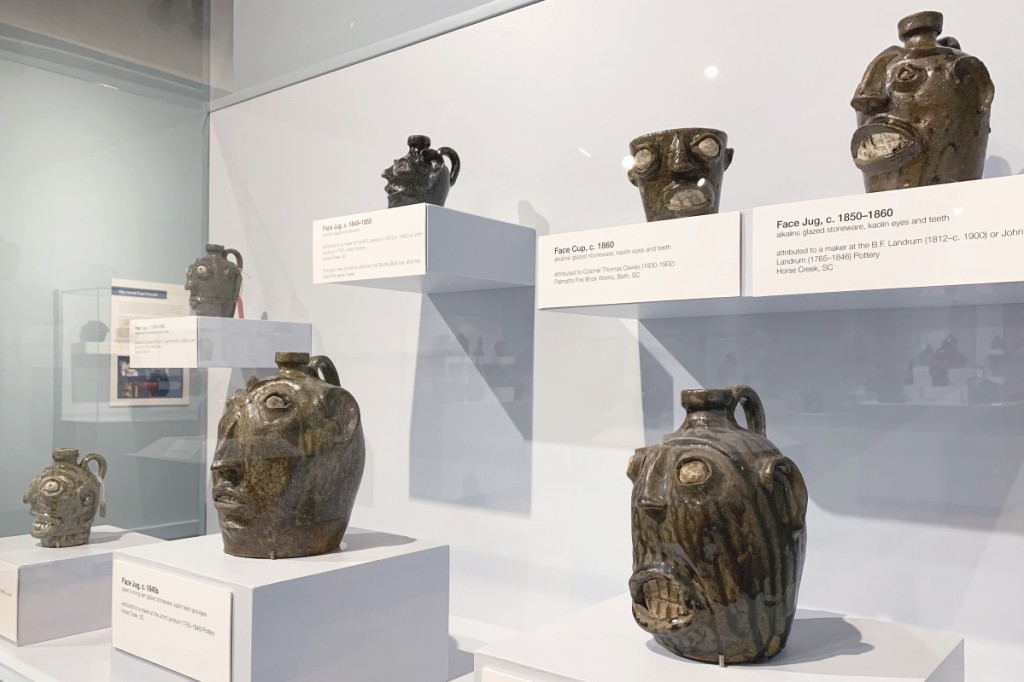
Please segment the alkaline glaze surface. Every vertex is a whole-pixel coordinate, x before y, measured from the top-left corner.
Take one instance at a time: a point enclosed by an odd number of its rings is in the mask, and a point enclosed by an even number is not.
[[[719,130],[703,128],[684,128],[645,134],[629,143],[634,165],[628,172],[629,181],[639,188],[648,222],[718,213],[724,172],[732,162],[734,150],[727,148],[727,134]]]
[[[195,315],[202,316],[233,317],[241,288],[243,260],[239,252],[234,249],[229,249],[217,244],[206,244],[207,255],[198,259],[187,268],[185,288],[191,292],[190,307]],[[230,255],[235,256],[235,264],[226,258]]]
[[[353,396],[342,388],[334,365],[325,355],[312,358],[306,353],[278,352],[276,358],[278,373],[266,379],[251,378],[246,388],[229,398],[218,428],[218,439],[212,468],[214,505],[218,512],[225,552],[236,556],[273,559],[323,554],[337,549],[347,527],[363,473],[365,450],[359,408]]]
[[[430,148],[431,141],[429,137],[424,135],[412,135],[408,139],[409,152],[383,171],[381,176],[388,181],[385,190],[388,196],[388,207],[392,208],[422,203],[444,206],[449,190],[456,182],[460,172],[461,165],[459,155],[450,147]],[[444,163],[444,157],[448,158],[451,165],[450,172]]]
[[[41,546],[49,548],[70,547],[89,543],[92,523],[97,515],[105,518],[106,508],[102,498],[102,483],[107,471],[107,463],[100,454],[89,454],[79,462],[79,451],[74,448],[55,449],[52,454],[53,464],[45,468],[31,483],[23,498],[24,502],[31,505],[30,511],[33,521],[31,536],[40,540]],[[97,472],[90,471],[89,464],[94,461],[98,464]]]
[[[911,15],[899,21],[898,32],[904,46],[891,46],[871,62],[850,104],[857,113],[858,127],[851,140],[851,151],[855,164],[863,172],[866,191],[873,192],[970,180],[982,178],[990,128],[989,124],[994,87],[987,68],[980,60],[961,51],[959,41],[950,37],[939,38],[943,25],[943,14],[931,11]]]
[[[760,399],[750,387],[736,386],[725,389],[689,390],[681,394],[687,414],[683,425],[660,444],[638,449],[629,461],[628,474],[633,483],[632,502],[633,574],[629,582],[633,615],[637,623],[673,654],[700,661],[727,664],[762,661],[779,653],[786,645],[795,612],[805,550],[807,491],[800,471],[765,436],[765,417]],[[741,404],[747,417],[747,428],[740,427],[733,414]]]

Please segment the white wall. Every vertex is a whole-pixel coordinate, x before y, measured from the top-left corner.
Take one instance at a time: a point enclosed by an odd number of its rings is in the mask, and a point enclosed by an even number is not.
[[[550,0],[212,114],[210,218],[212,239],[242,250],[250,275],[243,292],[249,315],[314,323],[316,351],[331,354],[363,409],[370,457],[355,523],[443,540],[453,544],[452,613],[517,629],[624,590],[630,570],[628,454],[679,423],[678,390],[736,375],[754,385],[768,401],[769,435],[805,469],[811,490],[809,553],[800,604],[933,626],[1011,642],[1024,640],[1024,592],[1014,574],[1024,555],[1024,487],[1019,408],[899,406],[865,409],[852,396],[878,377],[899,376],[927,343],[953,330],[975,363],[986,363],[990,337],[1024,335],[1022,306],[750,316],[644,324],[530,311],[520,296],[489,294],[434,298],[354,287],[311,284],[310,221],[386,207],[380,171],[403,151],[407,134],[425,133],[462,154],[464,172],[449,198],[449,207],[558,233],[643,220],[641,205],[620,164],[634,135],[670,127],[707,126],[724,128],[737,155],[725,181],[722,211],[862,192],[861,177],[848,156],[855,118],[848,103],[869,60],[896,40],[896,21],[921,7],[908,1],[748,3],[735,0],[699,4],[654,0],[596,3],[586,0]],[[1024,4],[943,1],[932,6],[945,12],[948,31],[988,64],[996,85],[989,174],[1024,169],[1019,121],[1024,120],[1024,66],[1012,32],[1024,19]],[[532,368],[532,420],[490,394],[476,402],[454,399],[438,353],[461,358],[454,336],[461,328],[482,336],[535,323],[533,348],[517,349]],[[825,414],[807,414],[802,405],[813,388],[824,394]],[[739,354],[739,369],[722,371],[727,351]]]

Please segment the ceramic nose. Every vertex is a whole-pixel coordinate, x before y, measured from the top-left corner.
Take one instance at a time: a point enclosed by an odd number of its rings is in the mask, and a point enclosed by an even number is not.
[[[214,480],[213,482],[215,486],[222,481],[232,486],[237,486],[241,481],[242,474],[241,469],[237,464],[229,463],[223,460],[215,460],[211,466]]]
[[[642,482],[642,486],[635,502],[636,507],[657,522],[661,522],[666,518],[668,505],[668,481],[660,467],[655,466],[648,469]]]
[[[851,101],[851,106],[856,110],[864,114],[875,114],[888,108],[889,97],[881,93],[867,93],[857,94]]]
[[[695,164],[693,163],[686,145],[678,136],[674,136],[669,148],[668,161],[669,169],[674,173],[684,173],[696,170]]]

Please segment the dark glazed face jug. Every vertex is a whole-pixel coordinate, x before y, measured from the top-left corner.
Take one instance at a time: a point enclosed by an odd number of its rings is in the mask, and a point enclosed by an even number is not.
[[[31,513],[33,520],[31,536],[41,540],[42,547],[53,548],[67,547],[88,544],[93,523],[97,513],[103,518],[106,514],[105,504],[102,499],[102,483],[107,471],[106,460],[100,454],[89,454],[79,462],[79,451],[74,448],[55,449],[52,454],[53,464],[45,468],[31,483],[23,498],[24,502],[31,505]],[[97,472],[90,471],[89,464],[94,461],[98,464]]]
[[[430,148],[431,141],[429,137],[422,135],[413,135],[408,138],[409,152],[382,172],[382,177],[389,181],[384,189],[388,195],[388,207],[392,208],[422,203],[444,206],[450,187],[456,183],[461,167],[458,154],[450,147],[442,147],[436,150]],[[448,158],[451,164],[450,172],[444,163],[444,157]]]
[[[629,584],[635,621],[673,654],[704,662],[728,664],[760,661],[776,655],[785,647],[793,620],[805,552],[807,491],[798,468],[765,437],[765,416],[760,398],[747,386],[682,391],[682,402],[687,414],[683,425],[660,444],[638,449],[629,461],[628,474],[634,485],[632,499],[633,573]],[[738,425],[733,412],[741,405],[746,415],[747,429]]]
[[[207,255],[198,259],[187,268],[185,288],[191,292],[190,307],[195,315],[202,316],[233,317],[241,287],[243,261],[239,252],[234,249],[229,249],[217,244],[206,244]],[[229,255],[235,257],[235,264],[227,259]]]
[[[321,554],[337,550],[347,527],[364,469],[365,451],[359,408],[353,396],[341,387],[336,368],[327,356],[310,357],[307,353],[277,352],[278,373],[268,378],[252,381],[229,399],[218,428],[218,440],[212,467],[214,505],[218,512],[225,552],[236,556],[273,559]]]
[[[994,88],[989,72],[981,60],[962,51],[959,41],[951,37],[940,37],[943,27],[943,16],[940,12],[926,11],[907,16],[898,23],[898,33],[903,45],[888,47],[870,63],[850,104],[857,112],[857,127],[851,141],[851,153],[856,166],[863,172],[866,192],[874,192],[980,179],[984,171]]]

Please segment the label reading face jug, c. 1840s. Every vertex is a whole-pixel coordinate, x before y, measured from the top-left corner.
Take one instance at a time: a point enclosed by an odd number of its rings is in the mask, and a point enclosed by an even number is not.
[[[234,556],[275,559],[323,554],[337,549],[347,527],[363,473],[365,450],[359,407],[351,394],[342,388],[334,365],[325,355],[312,358],[306,353],[280,352],[276,354],[277,373],[268,378],[250,380],[246,388],[229,398],[218,428],[218,439],[212,467],[214,505],[218,512],[225,552]]]
[[[785,648],[794,617],[805,549],[806,488],[800,470],[765,437],[764,409],[756,393],[746,386],[682,391],[682,401],[687,413],[683,425],[660,444],[638,449],[629,461],[628,474],[633,483],[632,504],[633,573],[629,583],[635,622],[672,653],[699,661],[724,664],[755,662],[770,658]],[[747,429],[738,424],[733,413],[741,404],[747,417]]]

